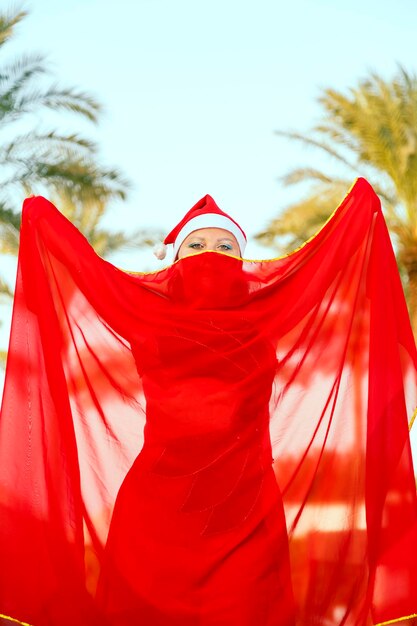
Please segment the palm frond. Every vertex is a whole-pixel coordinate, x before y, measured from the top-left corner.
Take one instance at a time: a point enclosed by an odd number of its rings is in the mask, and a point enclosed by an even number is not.
[[[4,44],[9,40],[13,33],[15,27],[27,14],[25,10],[15,11],[10,10],[8,13],[4,11],[0,12],[0,46]]]
[[[91,235],[89,239],[96,252],[102,257],[106,257],[115,251],[124,250],[132,250],[147,247],[152,247],[158,242],[162,240],[163,236],[162,232],[154,230],[139,230],[129,235],[121,231],[113,233],[97,227]]]
[[[11,225],[5,224],[0,224],[0,254],[10,254],[17,255],[19,247],[19,229]]]
[[[24,53],[11,62],[2,64],[0,72],[0,98],[6,98],[13,94],[17,93],[30,81],[48,73],[45,63],[45,56],[39,53],[33,54]]]
[[[43,57],[36,55],[37,56],[23,56],[9,66],[3,66],[0,70],[0,121],[4,124],[8,121],[12,121],[19,118],[25,113],[30,111],[27,102],[28,97],[27,94],[30,87],[40,76],[47,73],[44,63]],[[36,108],[36,99],[32,105]]]
[[[60,114],[69,112],[91,123],[97,123],[102,109],[101,104],[90,94],[76,87],[63,87],[50,79],[48,67],[44,56],[25,54],[10,62],[0,64],[0,128],[2,135],[0,146],[0,252],[16,253],[18,248],[20,220],[20,202],[25,195],[40,194],[66,200],[68,210],[84,232],[106,242],[107,249],[129,244],[129,237],[119,233],[105,233],[104,229],[99,229],[99,223],[112,200],[125,200],[130,184],[118,168],[103,166],[97,162],[98,147],[95,142],[76,132],[64,132],[27,127],[34,118],[48,109]],[[25,11],[12,11],[8,13],[0,12],[0,45],[9,39],[15,26],[27,15]]]
[[[274,219],[269,223],[266,229],[256,235],[255,239],[264,245],[272,247],[282,253],[286,253],[300,246],[317,232],[335,209],[339,203],[349,185],[347,180],[341,181],[336,184],[318,184],[303,200],[289,205]]]
[[[322,110],[322,116],[318,123],[307,133],[279,130],[276,134],[316,149],[327,155],[334,164],[337,171],[325,175],[314,167],[297,167],[283,176],[280,180],[289,185],[305,182],[312,184],[311,194],[299,203],[289,206],[258,235],[258,240],[276,247],[280,245],[292,247],[300,243],[310,236],[332,203],[326,197],[326,189],[331,196],[331,188],[338,193],[345,175],[354,174],[369,177],[381,200],[394,243],[400,270],[408,297],[415,331],[417,335],[417,74],[406,71],[400,64],[393,78],[387,79],[374,72],[369,73],[354,86],[342,91],[329,88],[323,89],[318,100]]]
[[[10,208],[0,201],[0,223],[12,226],[13,228],[20,229],[20,216],[16,213]]]
[[[54,154],[58,156],[69,150],[79,150],[91,153],[97,152],[97,147],[96,143],[75,133],[61,134],[54,130],[48,132],[40,133],[35,131],[16,136],[10,141],[0,147],[0,163],[9,164],[12,162],[20,163],[22,159],[22,155],[27,155],[29,159],[38,158],[54,158]]]
[[[341,162],[345,166],[354,172],[358,172],[356,166],[345,158],[339,152],[323,139],[316,139],[310,136],[310,137],[294,131],[287,131],[275,130],[274,133],[279,136],[284,137],[288,139],[297,141],[306,145],[314,147],[325,152],[334,159]]]
[[[0,350],[0,367],[4,369],[5,369],[6,365],[7,357],[7,352],[2,350]]]
[[[313,180],[322,182],[326,184],[331,184],[334,179],[333,179],[322,172],[314,168],[305,167],[303,168],[297,168],[290,171],[284,175],[279,178],[286,186],[294,185],[307,180]]]
[[[54,203],[59,207],[62,212],[86,237],[99,255],[105,257],[117,250],[131,250],[137,248],[154,245],[163,238],[163,234],[160,230],[140,229],[130,234],[122,231],[112,232],[100,225],[107,212],[109,199],[105,199],[94,197],[85,198],[81,201],[73,197],[70,192],[60,190],[53,198]]]
[[[52,85],[47,91],[38,93],[39,105],[55,110],[65,109],[82,116],[92,122],[97,123],[98,119],[98,115],[102,109],[102,105],[88,93],[74,88],[61,88],[57,85]]]
[[[81,116],[94,123],[98,123],[98,116],[102,109],[101,104],[94,98],[86,93],[74,88],[59,88],[58,84],[46,88],[36,88],[31,85],[38,74],[47,73],[46,69],[41,65],[33,65],[26,68],[6,90],[0,89],[0,121],[11,120],[44,108],[56,111],[65,110]],[[5,77],[2,82],[6,82]]]
[[[6,296],[9,299],[13,297],[13,292],[9,285],[0,277],[0,296],[2,297]]]
[[[67,150],[66,153],[58,159],[44,160],[39,159],[35,161],[28,159],[22,160],[20,164],[19,181],[26,195],[36,194],[38,187],[46,184],[50,195],[55,196],[59,194],[66,195],[74,201],[87,205],[92,202],[107,202],[112,199],[125,199],[129,186],[128,182],[117,168],[108,168],[102,167],[88,157],[84,158],[79,154]]]

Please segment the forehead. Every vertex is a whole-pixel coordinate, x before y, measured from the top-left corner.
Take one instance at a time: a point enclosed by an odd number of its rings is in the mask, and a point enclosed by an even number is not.
[[[193,238],[198,238],[203,239],[207,238],[228,239],[232,241],[237,241],[234,235],[225,229],[213,227],[205,227],[207,228],[198,229],[189,234],[186,238],[186,240]]]

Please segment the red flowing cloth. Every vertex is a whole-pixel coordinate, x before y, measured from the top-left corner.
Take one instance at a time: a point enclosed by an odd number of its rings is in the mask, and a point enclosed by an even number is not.
[[[25,201],[10,346],[0,426],[0,614],[38,626],[364,626],[413,618],[417,612],[417,505],[408,428],[417,403],[417,355],[395,259],[378,198],[365,180],[359,178],[323,228],[299,250],[279,259],[252,262],[209,251],[183,260],[148,275],[124,272],[97,256],[84,237],[46,200],[38,196]]]

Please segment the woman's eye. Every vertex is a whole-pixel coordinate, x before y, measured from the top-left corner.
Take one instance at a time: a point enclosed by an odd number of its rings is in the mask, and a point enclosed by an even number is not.
[[[228,251],[232,250],[232,246],[228,244],[220,244],[219,247],[222,250]]]
[[[193,242],[195,243],[190,243],[188,247],[195,249],[202,249],[203,245],[202,244],[198,242]]]

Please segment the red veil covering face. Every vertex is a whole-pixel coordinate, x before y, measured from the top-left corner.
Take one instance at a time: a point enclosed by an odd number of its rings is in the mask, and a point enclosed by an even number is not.
[[[300,249],[285,257],[267,261],[247,261],[212,252],[191,256],[155,273],[132,275],[97,257],[83,236],[44,198],[30,198],[24,205],[17,283],[0,428],[0,614],[38,626],[116,624],[182,626],[224,624],[364,626],[414,617],[417,612],[417,504],[407,424],[417,405],[417,356],[396,264],[377,196],[365,180],[359,178],[322,230]],[[138,622],[115,618],[119,607],[131,604]]]

